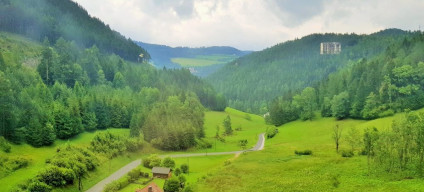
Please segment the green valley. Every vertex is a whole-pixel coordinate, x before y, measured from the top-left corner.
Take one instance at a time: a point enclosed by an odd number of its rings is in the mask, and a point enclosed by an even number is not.
[[[418,0],[387,2],[382,0],[360,1],[248,1],[184,0],[180,1],[130,0],[123,1],[45,0],[0,0],[0,192],[192,192],[309,191],[424,191],[424,34],[419,23],[424,14],[420,9],[424,4]]]

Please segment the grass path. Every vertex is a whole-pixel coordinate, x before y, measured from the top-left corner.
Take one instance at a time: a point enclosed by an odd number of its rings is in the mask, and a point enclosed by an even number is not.
[[[163,158],[167,156],[174,158],[186,157],[205,156],[225,155],[234,154],[238,155],[239,154],[243,152],[245,152],[258,151],[263,149],[265,140],[264,133],[261,133],[258,138],[258,141],[254,147],[250,149],[242,151],[217,152],[207,153],[194,153],[180,154],[162,155],[159,157]],[[98,183],[86,191],[87,192],[101,192],[105,186],[109,183],[122,177],[130,171],[140,165],[142,160],[138,159],[126,165],[108,177]]]

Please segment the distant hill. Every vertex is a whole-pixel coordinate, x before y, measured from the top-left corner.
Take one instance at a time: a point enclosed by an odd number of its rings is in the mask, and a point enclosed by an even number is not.
[[[53,43],[61,37],[68,41],[74,41],[79,47],[88,48],[95,45],[104,53],[113,53],[127,60],[134,61],[138,60],[140,53],[143,53],[145,59],[150,59],[149,54],[142,48],[136,45],[131,39],[127,39],[119,33],[115,31],[98,19],[90,16],[86,10],[76,3],[70,0],[0,0],[0,30],[18,34],[25,36],[40,42],[46,37],[49,41]]]
[[[135,42],[140,46],[147,50],[150,54],[152,59],[151,60],[157,68],[179,68],[183,67],[188,68],[191,70],[193,74],[204,77],[212,73],[222,67],[227,63],[237,58],[245,55],[252,52],[250,51],[242,51],[232,47],[224,46],[200,47],[201,48],[178,47],[172,47],[164,45],[159,45],[140,42]]]
[[[345,34],[336,34],[332,33],[322,34],[314,34],[306,36],[302,38],[281,43],[267,49],[244,56],[233,61],[213,74],[208,76],[207,80],[214,85],[218,92],[222,92],[229,101],[230,106],[240,110],[257,113],[263,113],[267,112],[268,102],[277,97],[309,86],[324,78],[329,74],[348,65],[352,62],[362,58],[368,58],[384,52],[387,46],[410,34],[409,32],[404,31],[397,29],[388,29],[369,35]],[[342,47],[341,53],[334,55],[320,55],[320,42],[340,42]]]

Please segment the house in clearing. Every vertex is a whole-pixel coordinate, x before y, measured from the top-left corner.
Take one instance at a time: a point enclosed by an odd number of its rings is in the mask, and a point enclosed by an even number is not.
[[[161,178],[166,179],[170,177],[171,176],[171,172],[170,168],[162,167],[153,167],[152,169],[152,173],[154,178]]]
[[[138,189],[134,192],[163,192],[163,190],[157,186],[157,184],[153,182],[150,183],[145,187],[142,189]]]

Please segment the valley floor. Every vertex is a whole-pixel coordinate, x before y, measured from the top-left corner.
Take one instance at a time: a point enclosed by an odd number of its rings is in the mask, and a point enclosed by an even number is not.
[[[344,139],[350,127],[356,127],[361,131],[368,127],[375,127],[380,130],[389,129],[393,120],[403,114],[398,114],[393,117],[384,118],[371,121],[351,120],[336,121],[332,118],[318,118],[312,121],[298,121],[289,123],[279,127],[279,133],[273,138],[266,141],[265,150],[255,153],[243,154],[230,165],[222,167],[198,182],[196,191],[303,191],[424,191],[424,179],[405,178],[398,174],[391,174],[368,171],[366,156],[360,156],[356,154],[351,158],[341,157],[340,153],[336,153],[334,142],[332,138],[333,127],[338,125],[344,129],[341,139],[341,151],[350,148]],[[313,154],[309,156],[299,156],[294,154],[294,150],[312,150]]]

